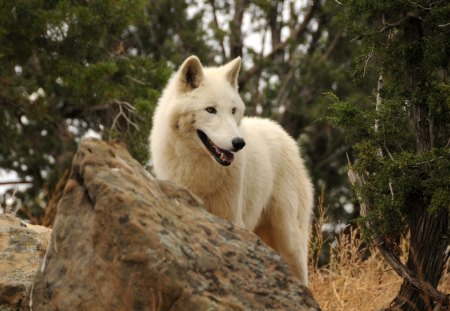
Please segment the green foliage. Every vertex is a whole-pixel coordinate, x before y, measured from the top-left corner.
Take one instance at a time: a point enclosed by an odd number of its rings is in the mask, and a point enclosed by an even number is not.
[[[329,113],[328,119],[335,124],[341,127],[345,130],[348,137],[353,140],[359,140],[368,135],[374,130],[370,126],[374,121],[374,114],[369,113],[358,103],[350,101],[340,101],[337,96],[332,93],[328,93],[329,98],[334,101],[329,107],[330,112]]]
[[[371,202],[376,208],[365,217],[360,217],[360,223],[366,227],[368,222],[374,227],[366,231],[370,234],[376,233],[385,235],[400,234],[406,227],[406,220],[411,213],[412,200],[422,200],[418,195],[423,195],[429,203],[429,211],[432,213],[439,209],[447,209],[450,205],[450,199],[447,195],[450,187],[448,173],[450,169],[450,155],[448,150],[435,150],[426,154],[413,154],[409,152],[397,153],[395,159],[382,158],[374,147],[360,142],[357,146],[356,154],[361,155],[353,168],[360,174],[365,174],[367,183],[361,187],[356,187],[362,201]],[[367,175],[367,169],[375,173]]]
[[[143,164],[147,162],[149,157],[148,142],[148,136],[152,125],[151,121],[155,105],[160,95],[160,90],[163,88],[169,77],[171,72],[168,68],[157,63],[150,58],[136,57],[129,57],[117,61],[118,69],[111,78],[117,86],[111,91],[117,94],[109,100],[114,102],[116,106],[112,115],[102,118],[109,127],[105,128],[102,135],[104,139],[110,139],[117,138],[126,142],[129,150],[133,157]],[[133,108],[130,115],[126,114],[120,117],[120,109],[127,111],[127,106],[132,103]],[[113,125],[115,118],[117,122]]]
[[[148,133],[151,126],[151,116],[159,94],[171,71],[166,64],[144,56],[129,56],[125,37],[130,25],[143,23],[146,1],[129,0],[87,1],[3,1],[0,7],[0,124],[0,168],[15,171],[22,180],[31,183],[31,188],[15,195],[23,217],[39,217],[59,178],[69,166],[78,141],[89,130],[97,131],[106,139],[119,138],[128,145],[132,154],[144,164],[148,159]]]
[[[203,61],[207,63],[213,60],[213,56],[211,48],[207,45],[208,38],[207,33],[203,26],[203,17],[204,11],[200,6],[192,16],[188,16],[188,6],[192,4],[197,5],[197,1],[190,0],[186,1],[170,0],[155,0],[148,1],[143,11],[145,14],[123,33],[124,43],[134,49],[138,55],[147,55],[158,61],[168,61],[174,68],[182,63],[185,58],[193,54],[197,55]],[[217,35],[223,33],[215,29]]]
[[[370,107],[349,97],[345,101],[334,97],[334,102],[331,106],[329,119],[335,124],[345,129],[348,140],[353,146],[351,155],[354,163],[351,169],[364,178],[364,183],[355,189],[362,202],[367,202],[374,207],[367,216],[360,218],[360,222],[366,229],[368,235],[387,235],[398,236],[408,226],[408,218],[418,206],[425,205],[430,212],[450,208],[449,194],[450,156],[448,146],[448,139],[450,132],[449,90],[448,75],[450,55],[450,47],[448,43],[448,27],[444,26],[450,18],[450,7],[447,1],[435,1],[432,6],[426,1],[344,1],[339,17],[353,37],[358,39],[360,43],[358,63],[356,74],[361,79],[366,72],[375,71],[375,74],[383,74],[383,87],[379,89],[373,84],[374,93],[378,92],[381,99],[380,107],[375,112],[375,96],[369,99],[374,103]],[[432,146],[429,150],[422,150],[418,143],[417,122],[414,108],[420,105],[429,111],[427,116],[432,128],[430,139]],[[412,38],[406,25],[410,18],[418,19],[423,33],[421,39]]]

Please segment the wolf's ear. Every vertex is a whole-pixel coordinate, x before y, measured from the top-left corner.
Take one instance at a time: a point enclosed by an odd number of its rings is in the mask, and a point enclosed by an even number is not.
[[[226,76],[231,85],[237,89],[238,87],[238,77],[240,69],[241,63],[241,57],[239,56],[233,60],[226,64],[224,67],[226,71]]]
[[[182,87],[182,90],[187,91],[193,90],[199,86],[204,77],[203,73],[202,64],[197,56],[190,56],[184,61],[179,70],[179,80]]]

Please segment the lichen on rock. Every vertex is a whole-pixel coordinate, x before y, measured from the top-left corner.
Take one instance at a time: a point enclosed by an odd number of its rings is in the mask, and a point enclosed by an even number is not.
[[[216,217],[205,211],[200,200],[187,190],[167,181],[161,181],[154,178],[130,156],[123,146],[91,139],[82,141],[73,160],[72,169],[57,211],[52,237],[46,257],[46,267],[38,272],[25,305],[35,310],[320,310],[308,289],[299,285],[280,256],[262,243],[255,234]]]

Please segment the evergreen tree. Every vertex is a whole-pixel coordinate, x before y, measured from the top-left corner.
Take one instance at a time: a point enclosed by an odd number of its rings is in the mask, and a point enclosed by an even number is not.
[[[23,181],[32,184],[26,192],[16,193],[16,201],[21,208],[19,213],[22,217],[39,218],[59,178],[69,166],[77,141],[90,129],[99,132],[107,139],[119,138],[127,143],[132,154],[144,164],[148,159],[147,140],[153,109],[159,94],[170,73],[166,65],[141,55],[132,55],[125,45],[123,38],[132,25],[142,22],[146,2],[129,0],[87,1],[49,1],[35,0],[17,1],[7,0],[0,3],[0,105],[0,168],[15,171]]]
[[[166,61],[174,67],[178,66],[190,55],[197,55],[200,59],[206,63],[210,63],[214,60],[213,53],[213,49],[206,43],[208,40],[207,30],[203,22],[204,9],[200,6],[198,1],[190,0],[186,1],[172,0],[147,0],[143,10],[143,18],[136,23],[124,33],[124,43],[128,50],[135,54],[150,57],[158,61]],[[190,8],[192,13],[188,12]]]
[[[337,102],[333,107],[333,121],[347,130],[353,157],[350,175],[361,201],[363,216],[360,220],[368,237],[372,239],[390,264],[405,280],[391,307],[396,310],[433,310],[448,307],[448,298],[436,289],[449,254],[446,249],[449,243],[448,234],[450,171],[449,139],[450,135],[450,87],[449,82],[450,40],[450,5],[448,1],[342,1],[342,20],[360,44],[360,71],[373,71],[379,76],[372,99],[374,104],[371,111],[367,111],[359,102],[351,99]],[[402,235],[409,240],[408,260],[405,266],[399,259],[399,242]]]

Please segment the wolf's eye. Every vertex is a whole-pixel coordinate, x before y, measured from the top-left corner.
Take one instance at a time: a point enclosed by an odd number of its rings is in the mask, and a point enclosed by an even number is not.
[[[210,106],[205,109],[208,113],[215,114],[217,113],[217,111],[215,107]]]
[[[236,112],[236,107],[232,108],[232,114],[235,114]]]

